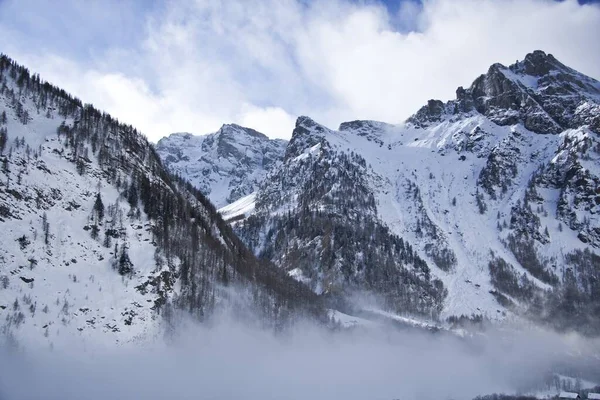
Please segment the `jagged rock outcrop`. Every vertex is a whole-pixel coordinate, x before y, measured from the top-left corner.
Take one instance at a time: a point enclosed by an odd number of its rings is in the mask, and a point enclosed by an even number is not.
[[[530,131],[545,134],[556,134],[567,128],[573,128],[585,124],[598,133],[599,119],[596,107],[600,96],[600,87],[596,81],[562,64],[551,55],[538,50],[527,55],[524,60],[507,67],[500,64],[493,64],[486,73],[477,78],[469,88],[458,87],[455,99],[445,104],[438,100],[430,100],[427,105],[408,120],[417,126],[426,127],[441,120],[444,115],[453,115],[475,111],[484,115],[499,125],[510,125],[521,123]]]

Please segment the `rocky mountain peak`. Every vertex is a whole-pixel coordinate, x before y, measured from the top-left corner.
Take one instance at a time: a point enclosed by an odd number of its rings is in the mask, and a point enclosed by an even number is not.
[[[188,134],[174,134],[160,140],[157,145],[157,150],[167,167],[172,171],[188,179],[205,194],[219,207],[223,206],[253,192],[258,184],[271,169],[281,161],[287,142],[279,139],[270,139],[265,135],[253,129],[244,127],[234,124],[225,124],[215,133],[199,136]]]
[[[194,135],[190,133],[186,132],[176,132],[171,134],[169,137],[171,140],[186,141],[190,141],[188,140],[193,139]],[[164,138],[160,139],[157,143],[157,144],[163,141],[168,138]]]
[[[190,140],[193,136],[193,134],[185,132],[180,132],[182,133],[175,133],[172,135],[177,135],[181,136],[182,139],[186,140]]]
[[[301,127],[308,128],[319,125],[313,119],[307,116],[299,116],[296,120],[295,126],[296,128]]]
[[[355,120],[341,123],[338,129],[341,132],[352,132],[360,134],[364,134],[368,132],[381,131],[386,129],[392,127],[392,125],[384,123],[378,121],[366,120]]]
[[[436,122],[462,114],[477,113],[482,114],[498,125],[512,125],[521,123],[530,131],[545,134],[556,134],[567,128],[576,128],[587,125],[597,132],[600,127],[600,117],[593,111],[600,102],[600,82],[584,75],[564,65],[553,56],[537,50],[526,55],[523,61],[519,61],[508,67],[498,63],[491,65],[486,73],[478,77],[467,90],[460,86],[456,92],[456,99],[445,103],[438,100],[432,100],[406,121],[418,127],[425,128]]]
[[[568,67],[561,63],[551,54],[546,54],[544,51],[536,50],[531,53],[527,54],[522,62],[516,64],[525,74],[538,77],[549,74],[552,71],[563,71],[568,70]]]
[[[430,99],[425,106],[421,107],[414,115],[408,118],[407,122],[413,124],[418,127],[426,127],[433,123],[441,121],[441,120],[446,113],[445,105],[441,100]],[[462,96],[466,98],[465,94],[466,94],[465,90],[461,87],[457,91],[457,96]]]
[[[268,140],[268,137],[266,135],[251,128],[243,127],[239,125],[235,124],[223,124],[217,132],[219,135],[228,137],[234,139],[238,136],[243,135],[252,137],[257,138],[263,140]]]
[[[299,116],[296,121],[295,127],[292,133],[292,137],[285,152],[284,160],[296,157],[303,152],[306,148],[311,147],[319,143],[321,143],[324,136],[330,130],[316,122],[308,116]]]

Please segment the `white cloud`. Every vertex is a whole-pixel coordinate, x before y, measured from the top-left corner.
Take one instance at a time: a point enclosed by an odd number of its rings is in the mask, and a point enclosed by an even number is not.
[[[250,127],[264,133],[270,137],[275,138],[288,138],[295,125],[295,118],[284,110],[278,107],[259,108],[248,104],[242,107],[242,114],[237,119],[241,125]]]
[[[339,23],[334,25],[324,20],[318,21],[307,29],[307,35],[300,47],[302,61],[308,63],[307,69],[316,68],[326,86],[326,92],[333,94],[336,105],[343,105],[342,111],[352,112],[354,117],[382,119],[396,123],[414,112],[430,98],[451,99],[457,86],[468,85],[494,62],[512,63],[534,49],[540,48],[553,53],[568,64],[600,77],[598,43],[592,38],[600,37],[600,7],[581,7],[574,1],[559,3],[544,1],[517,1],[433,0],[425,3],[420,19],[423,27],[421,32],[404,34],[394,32],[378,10],[366,9],[352,11]],[[344,120],[350,115],[339,115]],[[590,49],[596,49],[592,55]]]
[[[85,54],[62,54],[54,36],[42,47],[28,45],[44,39],[8,25],[1,16],[8,6],[13,13],[19,9],[13,0],[0,3],[0,47],[44,77],[140,129],[154,141],[173,131],[209,132],[230,121],[249,126],[275,137],[290,137],[295,116],[305,114],[333,127],[346,119],[374,119],[399,123],[431,98],[450,99],[458,86],[467,86],[493,62],[511,63],[533,50],[540,49],[552,53],[563,62],[596,78],[600,78],[600,50],[596,38],[600,37],[600,6],[581,6],[574,0],[559,2],[536,0],[426,0],[422,7],[406,2],[397,15],[389,15],[384,7],[373,3],[356,4],[338,0],[310,3],[292,0],[252,0],[169,2],[157,10],[147,10],[143,17],[128,11],[128,22],[137,26],[138,33],[127,40],[94,46]],[[101,23],[89,24],[102,36]],[[77,36],[65,36],[62,40],[77,42]],[[110,16],[103,12],[101,21],[110,21]],[[40,13],[44,13],[43,5],[36,1]],[[82,47],[81,43],[73,43],[74,48]]]

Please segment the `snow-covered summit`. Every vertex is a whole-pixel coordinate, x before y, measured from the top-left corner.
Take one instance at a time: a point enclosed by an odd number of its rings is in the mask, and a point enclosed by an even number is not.
[[[183,177],[191,182],[206,195],[217,207],[221,207],[253,192],[268,172],[279,164],[285,151],[286,141],[278,139],[271,140],[265,135],[255,130],[232,124],[225,124],[215,133],[199,136],[188,133],[175,133],[160,140],[157,145],[157,151],[167,167],[173,172]]]
[[[331,130],[316,122],[309,117],[305,116],[298,117],[290,140],[287,146],[286,145],[284,160],[287,161],[296,157],[303,153],[305,149],[316,145],[322,142],[322,141]]]

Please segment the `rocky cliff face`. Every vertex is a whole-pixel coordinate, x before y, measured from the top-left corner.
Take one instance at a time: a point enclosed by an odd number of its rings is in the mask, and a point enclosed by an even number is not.
[[[275,168],[281,163],[285,150],[286,142],[282,140],[271,140],[263,134],[251,129],[242,127],[234,124],[224,125],[215,133],[202,136],[197,136],[187,133],[176,133],[160,140],[157,145],[157,151],[169,170],[188,180],[211,200],[217,207],[221,207],[253,192],[269,171]]]

